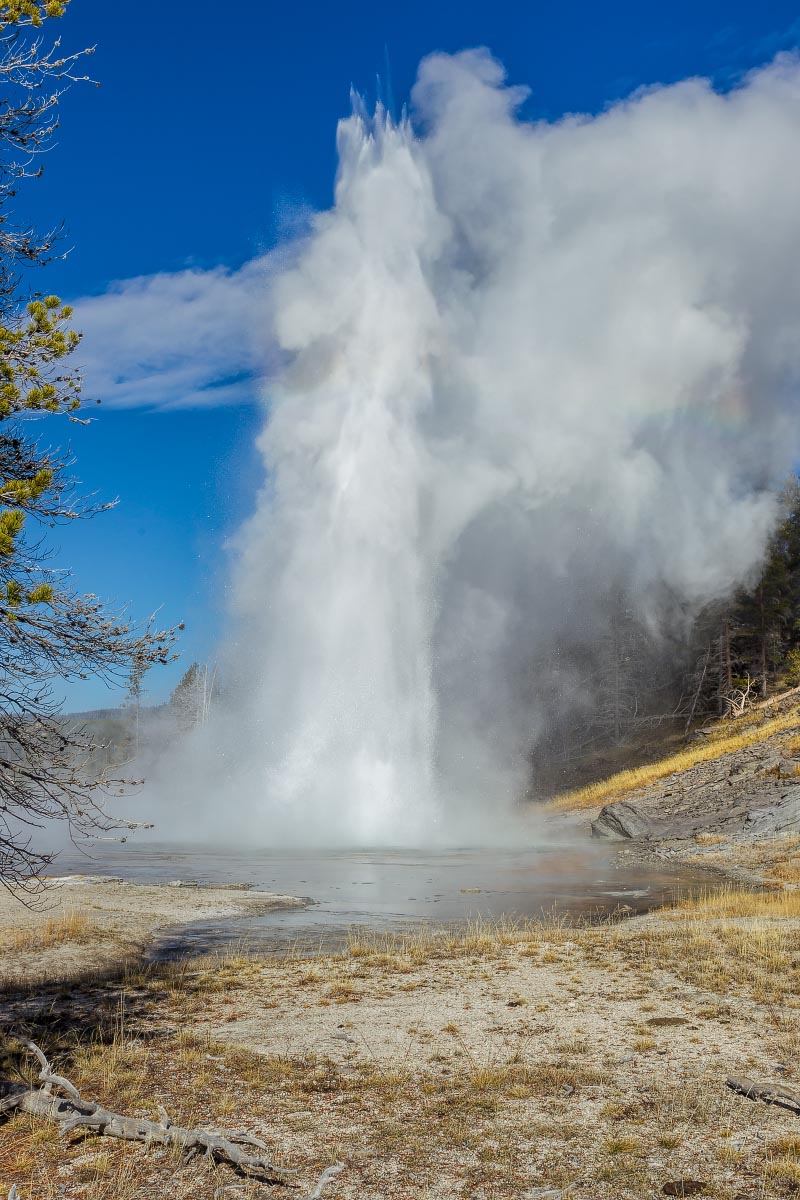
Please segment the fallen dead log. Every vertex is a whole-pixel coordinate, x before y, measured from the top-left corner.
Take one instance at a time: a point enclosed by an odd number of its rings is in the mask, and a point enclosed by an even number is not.
[[[178,1149],[188,1159],[200,1154],[216,1162],[227,1162],[239,1172],[270,1183],[281,1183],[296,1187],[292,1179],[296,1172],[274,1165],[266,1154],[268,1147],[263,1141],[246,1132],[237,1132],[224,1135],[200,1128],[192,1129],[174,1125],[163,1108],[159,1107],[159,1121],[117,1114],[92,1101],[84,1100],[70,1080],[55,1073],[42,1050],[30,1040],[18,1039],[39,1061],[41,1088],[33,1088],[9,1081],[0,1081],[0,1114],[14,1110],[59,1123],[61,1137],[78,1128],[90,1130],[101,1135]],[[320,1200],[323,1188],[335,1178],[343,1168],[343,1164],[336,1164],[323,1171],[312,1191],[304,1200]],[[258,1154],[250,1152],[253,1148],[263,1152]]]
[[[729,1077],[726,1081],[727,1086],[735,1092],[751,1100],[758,1100],[781,1107],[800,1115],[800,1094],[794,1092],[779,1085],[758,1083],[746,1077]]]

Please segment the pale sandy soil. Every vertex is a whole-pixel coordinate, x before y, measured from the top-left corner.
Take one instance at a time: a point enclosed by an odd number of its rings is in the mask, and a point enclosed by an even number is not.
[[[672,1052],[680,1042],[683,1065],[695,1067],[710,1055],[723,1055],[730,1072],[743,1071],[759,1047],[764,1005],[751,1000],[737,1000],[735,1012],[725,1012],[722,1023],[715,1010],[712,1041],[699,1010],[721,1002],[719,993],[682,982],[669,971],[648,971],[646,980],[616,948],[664,924],[657,916],[629,922],[624,934],[606,935],[601,961],[586,953],[582,935],[552,944],[545,940],[535,951],[509,952],[500,960],[438,959],[417,970],[406,966],[399,972],[341,959],[302,960],[279,971],[268,965],[256,970],[242,993],[217,1003],[197,1023],[215,1039],[271,1055],[323,1054],[335,1062],[369,1061],[417,1070],[432,1062],[442,1076],[467,1062],[495,1066],[522,1044],[533,1057],[587,1039],[581,1050],[594,1061],[609,1061],[631,1052],[649,1019],[668,1016],[676,1025],[658,1028],[657,1048],[636,1056],[637,1063],[658,1053],[674,1068]],[[690,1038],[703,1027],[703,1039]],[[626,1063],[626,1075],[637,1069]]]
[[[760,938],[792,956],[800,945],[800,922],[793,921],[769,932],[748,922],[720,957],[713,943],[724,940],[722,923],[680,924],[679,943],[664,951],[675,932],[669,920],[652,915],[615,930],[561,932],[484,954],[436,958],[425,964],[389,963],[379,955],[255,968],[246,986],[209,1005],[195,1027],[223,1047],[241,1047],[318,1072],[321,1095],[301,1090],[283,1124],[287,1157],[299,1154],[301,1138],[286,1136],[299,1121],[303,1131],[345,1147],[352,1174],[337,1189],[344,1198],[534,1196],[536,1187],[560,1190],[576,1200],[651,1198],[682,1177],[704,1183],[703,1195],[760,1199],[791,1194],[800,1186],[798,1117],[736,1097],[724,1084],[730,1074],[790,1082],[797,1077],[799,997],[770,989],[762,962],[744,987],[735,959]],[[793,1134],[791,1161],[783,1175],[768,1147]]]
[[[21,977],[68,978],[94,966],[100,970],[127,957],[138,955],[159,928],[195,921],[229,916],[258,915],[274,909],[307,903],[294,897],[236,889],[159,885],[143,885],[88,876],[72,876],[52,880],[33,908],[25,906],[16,898],[0,888],[0,981]],[[78,915],[80,923],[77,934],[60,943],[56,942],[58,921]],[[25,934],[30,933],[30,947],[18,947]]]
[[[300,1200],[324,1165],[342,1160],[346,1169],[327,1194],[334,1200],[533,1200],[653,1200],[682,1179],[703,1185],[696,1194],[718,1200],[794,1198],[800,1190],[800,1121],[794,1114],[737,1096],[724,1085],[727,1075],[746,1075],[800,1089],[800,918],[780,915],[712,917],[677,910],[599,928],[528,927],[438,938],[426,934],[354,944],[338,956],[260,960],[232,958],[166,965],[62,992],[44,987],[33,996],[6,990],[2,1012],[41,1037],[83,1093],[121,1111],[152,1116],[159,1102],[178,1123],[250,1132],[266,1140],[279,1164],[298,1168],[302,1191],[237,1181],[229,1170],[166,1158],[146,1147],[58,1137],[17,1117],[5,1125],[0,1140],[0,1184],[32,1182],[23,1200],[56,1200],[60,1194],[94,1200],[168,1195],[178,1200],[211,1200],[220,1184],[239,1186],[230,1195]]]

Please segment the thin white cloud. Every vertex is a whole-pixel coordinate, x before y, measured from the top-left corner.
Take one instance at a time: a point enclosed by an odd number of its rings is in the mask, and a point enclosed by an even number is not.
[[[99,399],[108,406],[165,408],[217,406],[252,402],[258,395],[260,378],[267,365],[268,291],[267,279],[271,268],[270,256],[260,256],[234,271],[221,267],[155,274],[116,282],[103,294],[75,301],[75,325],[84,335],[77,357],[85,378],[84,393],[87,400]]]

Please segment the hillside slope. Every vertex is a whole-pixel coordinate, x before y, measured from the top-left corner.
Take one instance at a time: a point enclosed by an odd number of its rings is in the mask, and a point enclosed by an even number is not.
[[[740,722],[725,722],[677,755],[616,775],[553,799],[547,807],[570,827],[594,836],[617,840],[637,854],[716,865],[736,876],[770,880],[792,886],[800,883],[800,706],[796,692],[779,703]]]

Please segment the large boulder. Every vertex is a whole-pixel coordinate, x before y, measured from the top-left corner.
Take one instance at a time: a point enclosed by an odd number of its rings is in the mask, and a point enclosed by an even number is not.
[[[592,837],[606,839],[622,839],[641,840],[650,838],[653,834],[654,828],[652,821],[633,804],[625,800],[605,805],[591,826]]]

